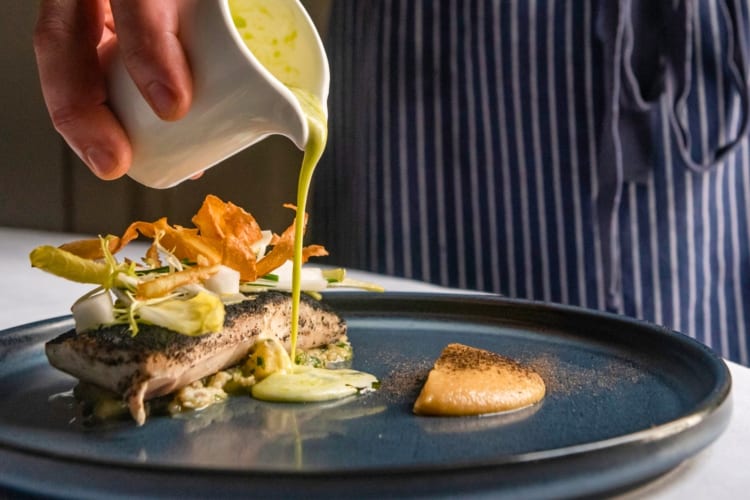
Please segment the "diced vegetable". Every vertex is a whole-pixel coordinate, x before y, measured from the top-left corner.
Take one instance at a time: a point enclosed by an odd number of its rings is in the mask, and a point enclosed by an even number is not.
[[[321,269],[316,267],[303,267],[301,270],[301,289],[307,292],[317,292],[325,290],[328,286],[328,280],[324,277]],[[291,291],[292,287],[292,261],[287,261],[273,272],[278,278],[275,287],[280,290]]]
[[[254,243],[251,247],[256,256],[256,259],[261,259],[265,254],[268,246],[271,242],[273,238],[273,232],[269,230],[262,230],[262,239]]]
[[[243,368],[244,372],[255,376],[256,380],[261,380],[276,372],[285,372],[293,368],[293,364],[289,355],[280,342],[274,338],[267,338],[258,340]]]
[[[341,282],[346,278],[346,274],[345,269],[341,268],[335,268],[329,269],[322,270],[323,277],[330,282]]]
[[[77,332],[81,332],[97,328],[102,325],[107,325],[115,321],[114,309],[111,296],[107,290],[102,290],[97,293],[87,295],[78,300],[71,308],[72,313],[74,318]]]
[[[239,293],[240,289],[239,285],[240,281],[240,272],[226,266],[218,266],[217,271],[210,277],[204,281],[205,288],[218,295],[230,295]]]

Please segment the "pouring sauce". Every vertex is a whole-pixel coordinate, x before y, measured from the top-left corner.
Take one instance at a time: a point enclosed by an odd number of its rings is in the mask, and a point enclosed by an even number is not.
[[[307,200],[313,174],[326,146],[328,129],[327,118],[322,102],[319,98],[303,88],[299,70],[294,65],[297,55],[299,33],[295,27],[294,20],[285,3],[277,0],[228,0],[235,26],[246,45],[263,66],[291,91],[298,101],[308,125],[308,137],[305,147],[297,185],[292,288],[291,361],[296,359],[296,353],[301,285],[302,250]],[[296,402],[319,401],[341,398],[353,394],[352,387],[372,387],[378,381],[371,375],[351,370],[333,370],[305,367],[293,364],[292,369],[275,373],[260,383],[260,390],[253,390],[254,397],[266,400]]]

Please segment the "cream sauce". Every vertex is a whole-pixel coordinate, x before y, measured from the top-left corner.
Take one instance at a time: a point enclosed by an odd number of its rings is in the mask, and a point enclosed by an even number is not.
[[[338,399],[364,392],[372,391],[377,386],[377,379],[372,375],[359,371],[347,369],[338,369],[334,370],[296,365],[289,371],[278,371],[252,386],[252,394],[255,398],[268,401],[283,402],[318,402]]]

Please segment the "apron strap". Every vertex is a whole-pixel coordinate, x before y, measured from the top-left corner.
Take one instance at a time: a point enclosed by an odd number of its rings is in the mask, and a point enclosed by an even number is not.
[[[750,85],[748,63],[748,26],[739,0],[717,0],[726,41],[725,58],[721,66],[739,102],[740,124],[735,133],[721,138],[697,159],[692,149],[693,139],[687,119],[687,99],[693,89],[694,29],[699,10],[699,0],[602,0],[597,15],[597,34],[602,43],[605,78],[605,106],[597,169],[599,188],[596,201],[596,216],[604,264],[608,309],[619,310],[622,301],[618,217],[624,182],[645,182],[653,168],[654,157],[652,149],[655,124],[659,123],[662,103],[666,100],[672,142],[678,151],[683,166],[697,172],[706,172],[717,166],[742,143],[750,127]]]

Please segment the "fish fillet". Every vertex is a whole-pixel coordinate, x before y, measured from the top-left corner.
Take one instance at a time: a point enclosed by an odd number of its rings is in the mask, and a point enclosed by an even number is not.
[[[45,347],[46,354],[51,365],[81,380],[121,394],[127,403],[133,419],[141,426],[146,420],[144,401],[170,393],[192,382],[238,363],[246,356],[259,337],[276,337],[289,351],[290,339],[291,298],[289,294],[271,291],[261,293],[241,303],[226,306],[226,316],[223,331],[194,337],[179,334],[161,327],[144,325],[134,337],[125,325],[115,325],[81,333],[72,330],[48,342]],[[320,347],[334,342],[346,335],[346,325],[343,319],[321,302],[303,295],[300,306],[299,330],[297,347],[302,350]]]

